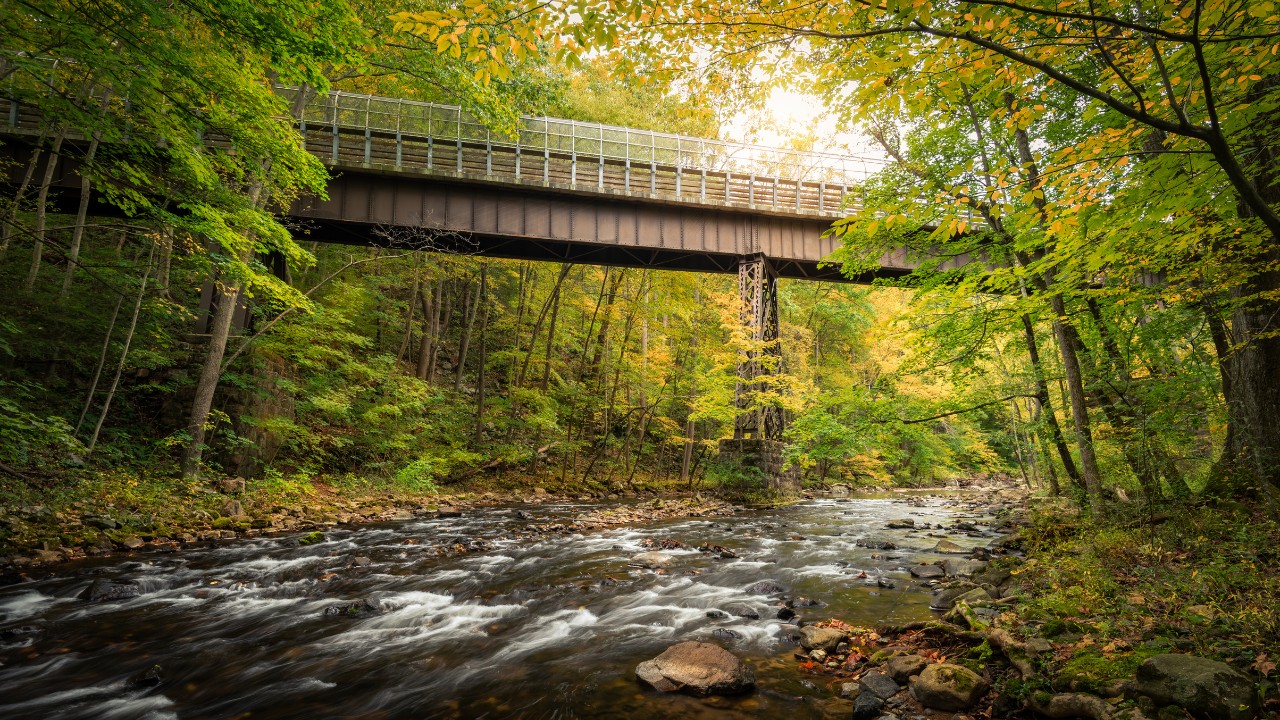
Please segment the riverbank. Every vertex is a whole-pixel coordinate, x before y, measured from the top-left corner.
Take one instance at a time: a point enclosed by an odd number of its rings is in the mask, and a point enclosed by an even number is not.
[[[827,644],[847,643],[842,656],[809,641],[797,656],[803,667],[833,679],[833,690],[854,701],[854,718],[924,717],[937,712],[958,712],[970,717],[1004,717],[1028,713],[1053,718],[1084,717],[1103,720],[1197,717],[1227,720],[1280,716],[1276,663],[1280,650],[1280,528],[1263,511],[1238,504],[1166,506],[1158,512],[1118,509],[1106,524],[1081,522],[1064,504],[1043,502],[1030,508],[1019,530],[993,544],[1012,553],[1008,558],[991,559],[991,548],[975,547],[966,572],[917,568],[912,574],[941,576],[934,600],[939,620],[875,628],[849,628],[836,619],[826,625],[842,630],[842,638]]]
[[[731,514],[742,507],[707,493],[692,492],[662,479],[640,476],[626,487],[607,488],[585,483],[560,483],[557,478],[508,474],[500,478],[482,477],[444,488],[411,486],[388,480],[345,478],[316,479],[276,476],[249,481],[239,478],[222,478],[206,483],[105,472],[60,479],[56,485],[38,486],[12,478],[0,478],[0,549],[0,568],[21,569],[122,552],[176,549],[186,545],[258,536],[462,513],[497,504],[614,501],[627,503],[627,507],[592,511],[571,522],[540,528],[545,532],[575,532],[675,517],[700,517]]]

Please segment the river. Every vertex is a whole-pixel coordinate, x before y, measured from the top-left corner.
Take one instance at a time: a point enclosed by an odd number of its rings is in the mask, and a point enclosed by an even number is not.
[[[828,679],[801,674],[792,656],[794,626],[777,619],[779,597],[752,593],[749,586],[765,580],[784,587],[787,599],[805,596],[825,605],[797,610],[807,621],[833,617],[864,626],[928,618],[930,591],[909,578],[908,565],[943,558],[930,550],[944,532],[886,529],[886,520],[904,517],[935,525],[963,518],[982,523],[990,517],[934,495],[817,500],[728,517],[663,521],[579,535],[523,533],[531,523],[564,522],[594,505],[568,503],[480,508],[455,518],[434,518],[329,530],[321,542],[300,546],[298,534],[233,541],[180,551],[83,561],[49,577],[0,589],[0,718],[25,718],[363,718],[789,718],[847,717],[851,704],[836,697]],[[639,685],[633,668],[676,642],[691,639],[715,641],[746,659],[756,670],[758,689],[738,699],[665,696]],[[627,559],[664,537],[683,542],[666,574],[630,566]],[[119,601],[92,603],[77,598],[95,578],[133,580],[140,595]],[[696,549],[705,542],[721,545],[739,555],[728,559]],[[155,664],[162,668],[158,679],[135,680]],[[983,529],[968,544],[985,544],[995,535]],[[472,552],[438,554],[458,542]]]

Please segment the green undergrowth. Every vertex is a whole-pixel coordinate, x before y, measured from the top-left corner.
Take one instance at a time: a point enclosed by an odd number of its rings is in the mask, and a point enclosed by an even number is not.
[[[1053,643],[1054,653],[1046,658],[1054,689],[1099,692],[1119,680],[1132,679],[1140,662],[1159,653],[1185,652],[1221,660],[1261,675],[1272,674],[1267,662],[1280,656],[1280,526],[1263,511],[1235,503],[1168,506],[1140,513],[1119,514],[1099,524],[1051,511],[1034,511],[1021,537],[1031,558],[1018,573],[1023,600],[1016,618],[1027,635],[1039,635]]]

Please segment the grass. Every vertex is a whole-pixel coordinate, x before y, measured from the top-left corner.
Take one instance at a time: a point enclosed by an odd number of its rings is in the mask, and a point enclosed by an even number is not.
[[[1052,640],[1055,650],[1049,664],[1056,689],[1096,691],[1119,679],[1132,678],[1137,666],[1149,656],[1166,652],[1187,652],[1228,662],[1244,669],[1267,670],[1267,659],[1280,657],[1280,526],[1264,512],[1234,503],[1169,506],[1155,516],[1119,515],[1101,523],[1088,523],[1053,510],[1035,512],[1022,536],[1033,561],[1018,572],[1024,604],[1016,614],[1027,632]]]

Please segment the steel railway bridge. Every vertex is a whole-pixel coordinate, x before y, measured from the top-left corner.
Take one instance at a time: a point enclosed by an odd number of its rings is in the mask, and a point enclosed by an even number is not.
[[[324,242],[382,246],[430,237],[430,248],[509,258],[738,274],[743,320],[762,349],[745,358],[740,368],[738,439],[778,439],[784,426],[780,408],[750,408],[748,399],[771,364],[761,354],[778,354],[777,281],[784,278],[862,282],[909,273],[914,264],[903,251],[884,255],[875,271],[851,279],[823,262],[838,242],[822,233],[851,206],[850,187],[881,167],[875,159],[781,149],[544,117],[525,117],[514,136],[499,135],[456,106],[332,91],[309,102],[296,125],[307,149],[331,169],[327,199],[302,199],[289,212],[312,227],[311,238]],[[8,156],[22,160],[42,122],[30,107],[11,101],[4,129]],[[81,187],[74,157],[56,157],[55,183],[69,189]]]

